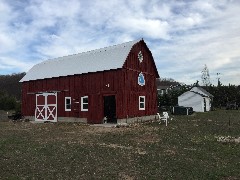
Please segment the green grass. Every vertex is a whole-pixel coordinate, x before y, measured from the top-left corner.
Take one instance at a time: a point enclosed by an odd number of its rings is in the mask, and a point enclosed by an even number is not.
[[[219,136],[226,137],[230,135],[232,139],[240,137],[240,111],[231,111],[219,110],[206,113],[196,113],[190,116],[174,116],[167,128],[163,122],[160,126],[157,122],[151,123],[138,124],[127,128],[112,128],[92,127],[76,123],[34,124],[23,122],[19,123],[5,122],[0,122],[0,175],[1,179],[240,179],[240,143],[234,142],[221,142],[217,141]]]

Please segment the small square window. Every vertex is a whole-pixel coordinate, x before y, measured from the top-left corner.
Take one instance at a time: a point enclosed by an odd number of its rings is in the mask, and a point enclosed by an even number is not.
[[[83,104],[83,108],[81,109],[88,110],[88,104]]]
[[[139,96],[139,110],[145,110],[145,96]]]
[[[88,111],[88,96],[83,96],[85,97],[81,97],[81,111]]]
[[[71,97],[65,97],[65,111],[71,111]]]
[[[88,104],[88,98],[86,96],[84,99],[83,97],[83,102],[84,104]]]

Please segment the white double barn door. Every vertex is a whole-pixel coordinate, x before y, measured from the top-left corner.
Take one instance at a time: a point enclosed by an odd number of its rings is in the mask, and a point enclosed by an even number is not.
[[[40,94],[36,94],[36,102],[35,117],[35,121],[48,121],[57,122],[57,93],[44,93]]]

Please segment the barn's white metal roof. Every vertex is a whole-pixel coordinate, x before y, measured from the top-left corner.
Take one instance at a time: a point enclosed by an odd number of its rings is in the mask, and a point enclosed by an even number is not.
[[[20,81],[21,82],[48,78],[64,76],[94,72],[122,68],[123,65],[133,45],[141,40],[132,41],[117,45],[103,48],[82,53],[57,58],[52,60],[48,60],[38,64],[34,65]]]

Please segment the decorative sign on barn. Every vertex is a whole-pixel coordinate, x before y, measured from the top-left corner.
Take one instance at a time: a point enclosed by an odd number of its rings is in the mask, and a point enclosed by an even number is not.
[[[138,58],[140,62],[140,64],[143,60],[143,56],[141,50],[138,54]]]
[[[141,72],[138,77],[138,83],[140,86],[144,86],[145,84],[145,79],[143,73]]]

